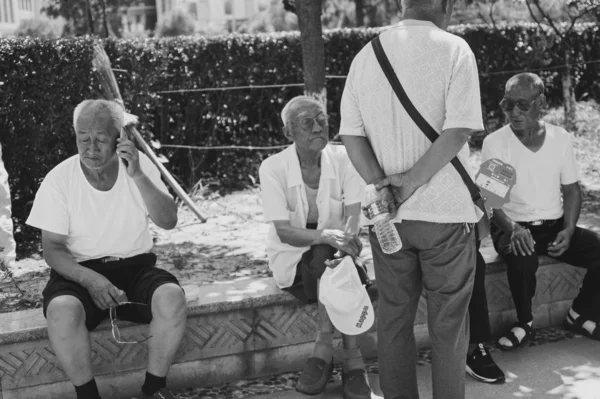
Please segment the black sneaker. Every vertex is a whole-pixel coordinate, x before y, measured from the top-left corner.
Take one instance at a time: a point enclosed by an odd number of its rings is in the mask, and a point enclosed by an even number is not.
[[[468,374],[477,380],[488,383],[501,383],[505,382],[505,376],[503,372],[496,364],[488,351],[482,343],[479,343],[472,353],[467,356],[467,361],[466,370]]]

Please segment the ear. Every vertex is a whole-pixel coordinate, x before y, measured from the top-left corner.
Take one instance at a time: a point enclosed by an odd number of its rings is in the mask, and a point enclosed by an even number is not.
[[[283,132],[285,137],[289,140],[293,142],[294,140],[294,136],[289,125],[285,125],[287,126],[283,126]]]

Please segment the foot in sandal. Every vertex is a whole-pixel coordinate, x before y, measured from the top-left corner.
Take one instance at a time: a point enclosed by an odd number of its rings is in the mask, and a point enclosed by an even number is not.
[[[564,327],[568,330],[587,337],[592,339],[600,341],[600,330],[596,322],[589,320],[584,317],[580,315],[571,308],[568,313],[564,322]]]
[[[511,350],[522,346],[534,338],[535,332],[532,327],[532,322],[526,323],[522,323],[517,322],[513,326],[510,331],[503,335],[498,341],[498,347],[502,350]]]

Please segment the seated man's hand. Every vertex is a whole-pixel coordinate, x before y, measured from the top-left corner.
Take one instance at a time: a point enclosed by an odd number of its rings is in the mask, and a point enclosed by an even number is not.
[[[117,150],[117,155],[122,159],[126,161],[126,167],[128,175],[132,178],[138,177],[143,173],[140,166],[139,159],[139,152],[135,146],[131,141],[124,137],[118,139]]]
[[[566,228],[560,231],[554,241],[549,244],[548,249],[548,253],[550,256],[557,257],[562,255],[568,249],[570,245],[570,241],[574,232],[574,230]]]
[[[324,241],[329,245],[337,249],[341,252],[347,254],[351,256],[358,256],[362,250],[362,243],[358,237],[352,233],[346,232],[340,230],[332,229],[328,229],[323,231]]]
[[[90,294],[94,302],[99,308],[104,310],[113,307],[118,306],[120,302],[126,302],[127,298],[124,292],[116,287],[105,277],[99,274],[93,277],[85,284],[85,287]]]
[[[510,242],[510,250],[513,254],[522,256],[531,255],[535,252],[535,242],[529,230],[524,228],[517,223],[515,223],[515,226],[511,235]]]

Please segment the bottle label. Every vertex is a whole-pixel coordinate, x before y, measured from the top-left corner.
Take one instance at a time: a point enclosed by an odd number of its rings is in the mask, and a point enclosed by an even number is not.
[[[382,214],[386,214],[388,213],[388,209],[386,209],[383,205],[381,201],[377,200],[378,201],[374,201],[367,205],[362,207],[362,210],[365,216],[366,217],[370,220],[371,220],[377,216]]]

